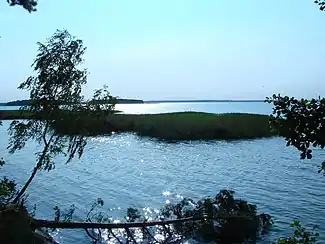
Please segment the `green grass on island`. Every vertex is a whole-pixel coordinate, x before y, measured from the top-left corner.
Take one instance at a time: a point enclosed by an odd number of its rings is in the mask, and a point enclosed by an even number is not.
[[[68,120],[57,121],[54,126],[57,132],[64,134],[77,134],[89,136],[107,135],[113,132],[132,132],[142,136],[147,136],[164,140],[206,140],[221,139],[225,140],[234,139],[248,139],[274,136],[275,134],[271,132],[269,125],[269,116],[265,115],[238,113],[215,114],[198,112],[179,112],[177,113],[151,114],[136,115],[126,114],[113,114],[105,116],[105,118],[99,119],[93,116],[89,116],[85,119],[79,120],[73,119],[73,116]],[[0,118],[5,119],[21,119],[26,118],[30,115],[27,113],[19,116],[20,111],[12,111],[0,111]]]
[[[134,132],[140,135],[145,136],[168,140],[202,140],[225,139],[241,139],[256,138],[272,136],[269,126],[269,116],[249,114],[215,114],[196,112],[181,112],[177,113],[156,114],[138,115],[129,115],[117,114],[107,119],[118,131],[127,131]]]

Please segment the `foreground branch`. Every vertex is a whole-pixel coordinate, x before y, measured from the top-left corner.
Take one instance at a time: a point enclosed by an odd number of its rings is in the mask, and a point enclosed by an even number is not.
[[[40,228],[44,227],[48,228],[71,229],[117,229],[136,228],[140,228],[154,226],[161,226],[174,224],[187,222],[191,221],[210,220],[226,220],[242,218],[243,219],[252,219],[252,216],[225,216],[220,215],[213,217],[192,217],[173,220],[159,221],[141,222],[119,223],[98,223],[76,222],[61,222],[44,220],[38,219],[34,219],[32,222],[32,226],[35,228]]]

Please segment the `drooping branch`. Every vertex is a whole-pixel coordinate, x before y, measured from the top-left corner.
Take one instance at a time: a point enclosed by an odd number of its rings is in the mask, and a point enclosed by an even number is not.
[[[13,121],[10,126],[9,131],[10,138],[8,149],[11,154],[23,148],[28,140],[35,140],[42,148],[38,153],[36,164],[29,178],[13,202],[17,203],[23,195],[39,170],[50,170],[54,168],[54,160],[57,155],[61,155],[68,156],[67,162],[71,162],[76,153],[80,158],[86,145],[85,137],[61,135],[55,132],[52,127],[55,121],[60,121],[66,119],[68,112],[74,114],[76,109],[84,102],[81,93],[81,87],[87,83],[87,70],[78,67],[84,62],[82,56],[86,50],[81,40],[76,39],[65,30],[62,31],[58,30],[54,34],[45,44],[39,43],[38,53],[32,66],[37,75],[30,77],[17,88],[29,91],[31,103],[20,109],[33,115],[27,119],[27,123],[24,121]],[[65,110],[63,111],[59,104],[65,104]],[[21,4],[26,3],[26,1],[20,1]],[[19,4],[17,1],[11,4]]]

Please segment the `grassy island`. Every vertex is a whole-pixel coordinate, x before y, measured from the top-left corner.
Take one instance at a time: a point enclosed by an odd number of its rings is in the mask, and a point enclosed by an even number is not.
[[[134,132],[142,136],[147,136],[165,140],[202,140],[225,139],[243,139],[265,137],[272,136],[269,126],[269,116],[249,114],[215,114],[195,112],[181,112],[177,113],[154,114],[138,115],[131,115],[117,114],[109,116],[106,123],[110,125],[114,131],[121,132]],[[96,125],[86,129],[91,135],[105,134],[105,126]]]
[[[125,114],[112,114],[108,115],[103,119],[99,119],[93,116],[86,116],[81,120],[77,120],[72,116],[67,120],[56,121],[54,125],[55,129],[60,133],[65,134],[80,134],[88,136],[95,136],[109,134],[112,132],[132,132],[142,136],[147,136],[164,140],[189,140],[238,139],[245,139],[267,137],[276,135],[270,131],[269,122],[269,116],[265,115],[238,113],[215,114],[198,112],[180,112],[176,113],[152,114],[137,115]],[[18,111],[0,111],[0,119],[22,119],[30,117],[28,113],[22,114]]]

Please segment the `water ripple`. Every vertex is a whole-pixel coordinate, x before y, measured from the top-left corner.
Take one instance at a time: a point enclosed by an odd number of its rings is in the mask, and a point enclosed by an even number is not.
[[[288,233],[288,224],[295,218],[299,218],[304,224],[319,224],[321,232],[325,233],[325,208],[324,195],[325,180],[323,176],[317,173],[317,169],[325,155],[322,150],[314,150],[314,158],[309,161],[300,161],[298,152],[294,149],[285,147],[285,142],[279,138],[230,142],[196,142],[169,144],[135,136],[131,134],[122,134],[109,137],[97,137],[89,140],[86,151],[81,160],[76,160],[68,166],[63,163],[62,159],[58,158],[56,169],[50,172],[41,172],[29,188],[30,200],[38,204],[37,215],[40,217],[53,218],[52,209],[56,204],[67,207],[73,202],[76,206],[76,216],[82,220],[93,202],[100,196],[104,201],[106,208],[114,218],[123,218],[125,212],[128,207],[148,208],[152,211],[159,208],[167,201],[179,201],[183,196],[198,199],[205,196],[212,196],[223,188],[229,188],[235,190],[238,196],[256,204],[260,210],[267,212],[274,216],[276,222],[270,238],[278,237]],[[8,155],[5,149],[5,143],[7,136],[4,128],[0,128],[0,155],[4,155],[8,162],[2,174],[14,177],[21,184],[28,178],[34,163],[33,153],[37,148],[32,144],[22,151],[14,155]],[[61,231],[55,234],[61,243],[87,243],[84,232],[72,231]]]

